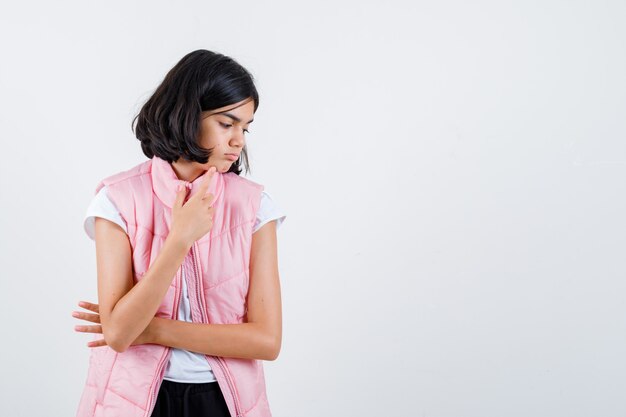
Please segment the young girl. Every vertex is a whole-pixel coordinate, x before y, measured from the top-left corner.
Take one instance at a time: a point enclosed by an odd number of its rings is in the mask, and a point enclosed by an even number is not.
[[[86,215],[85,231],[96,243],[98,286],[98,304],[86,302],[78,304],[93,313],[73,312],[73,316],[97,324],[76,327],[77,331],[94,333],[87,379],[78,408],[77,417],[116,416],[132,417],[195,416],[270,417],[271,413],[266,394],[262,360],[275,360],[279,353],[282,335],[282,320],[276,230],[286,217],[261,185],[240,176],[242,161],[249,172],[245,136],[260,101],[251,75],[233,59],[214,52],[199,50],[187,54],[173,67],[137,116],[135,133],[148,160],[100,181]]]

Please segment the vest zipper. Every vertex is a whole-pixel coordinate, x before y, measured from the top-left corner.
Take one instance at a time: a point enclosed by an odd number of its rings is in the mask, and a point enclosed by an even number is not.
[[[151,384],[152,389],[149,398],[149,406],[146,411],[145,417],[148,417],[152,414],[163,379],[165,369],[164,367],[171,355],[171,348],[166,346],[165,354],[161,359],[158,365],[156,375]],[[179,269],[176,276],[177,284],[175,295],[175,300],[171,317],[171,319],[177,319],[178,315],[178,307],[182,293],[181,287],[182,283],[180,268]]]
[[[222,358],[218,356],[209,355],[205,355],[210,365],[213,366],[210,358],[214,359],[221,369],[223,375],[224,375],[233,399],[235,405],[236,417],[243,417],[243,413],[241,411],[241,407],[239,403],[239,399],[230,374]],[[191,260],[192,258],[193,271],[195,275],[196,279],[195,291],[199,309],[202,315],[203,321],[208,324],[210,324],[208,316],[205,309],[203,309],[204,303],[204,298],[201,293],[200,285],[199,284],[201,279],[196,260],[196,251],[193,249],[197,248],[197,243],[195,242],[191,249],[192,253]]]

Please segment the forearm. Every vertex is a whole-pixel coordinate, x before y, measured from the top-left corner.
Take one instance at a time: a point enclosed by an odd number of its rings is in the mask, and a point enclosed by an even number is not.
[[[113,334],[111,338],[119,350],[124,350],[143,332],[154,317],[172,281],[190,248],[188,244],[171,233],[166,239],[162,248],[154,262],[142,278],[115,304],[108,321],[108,333]]]
[[[153,322],[153,343],[215,356],[268,360],[276,359],[281,343],[259,323],[221,324],[214,324],[194,323],[177,320],[155,318]]]

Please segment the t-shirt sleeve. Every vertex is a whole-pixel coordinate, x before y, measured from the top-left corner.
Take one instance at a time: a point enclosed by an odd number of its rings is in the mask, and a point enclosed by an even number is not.
[[[95,217],[101,217],[111,221],[117,224],[128,234],[126,223],[121,217],[118,210],[108,197],[106,189],[107,187],[103,186],[92,200],[87,210],[84,221],[84,229],[90,239],[95,240]]]
[[[276,220],[276,227],[278,229],[286,217],[286,215],[279,206],[275,203],[270,194],[265,191],[262,191],[260,206],[257,212],[255,224],[253,229],[253,233],[255,232],[269,221]]]

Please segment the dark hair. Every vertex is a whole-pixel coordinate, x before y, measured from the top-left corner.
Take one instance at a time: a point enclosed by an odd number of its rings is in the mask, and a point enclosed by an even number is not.
[[[252,75],[233,59],[222,54],[202,49],[187,53],[169,72],[132,121],[131,127],[141,145],[144,154],[150,159],[155,155],[171,163],[181,158],[205,164],[212,152],[199,146],[198,141],[200,130],[201,112],[212,110],[233,104],[251,97],[254,101],[254,112],[258,109],[259,99]],[[241,173],[241,162],[245,159],[244,166],[249,173],[247,149],[244,144],[240,158],[232,164],[228,172]]]

